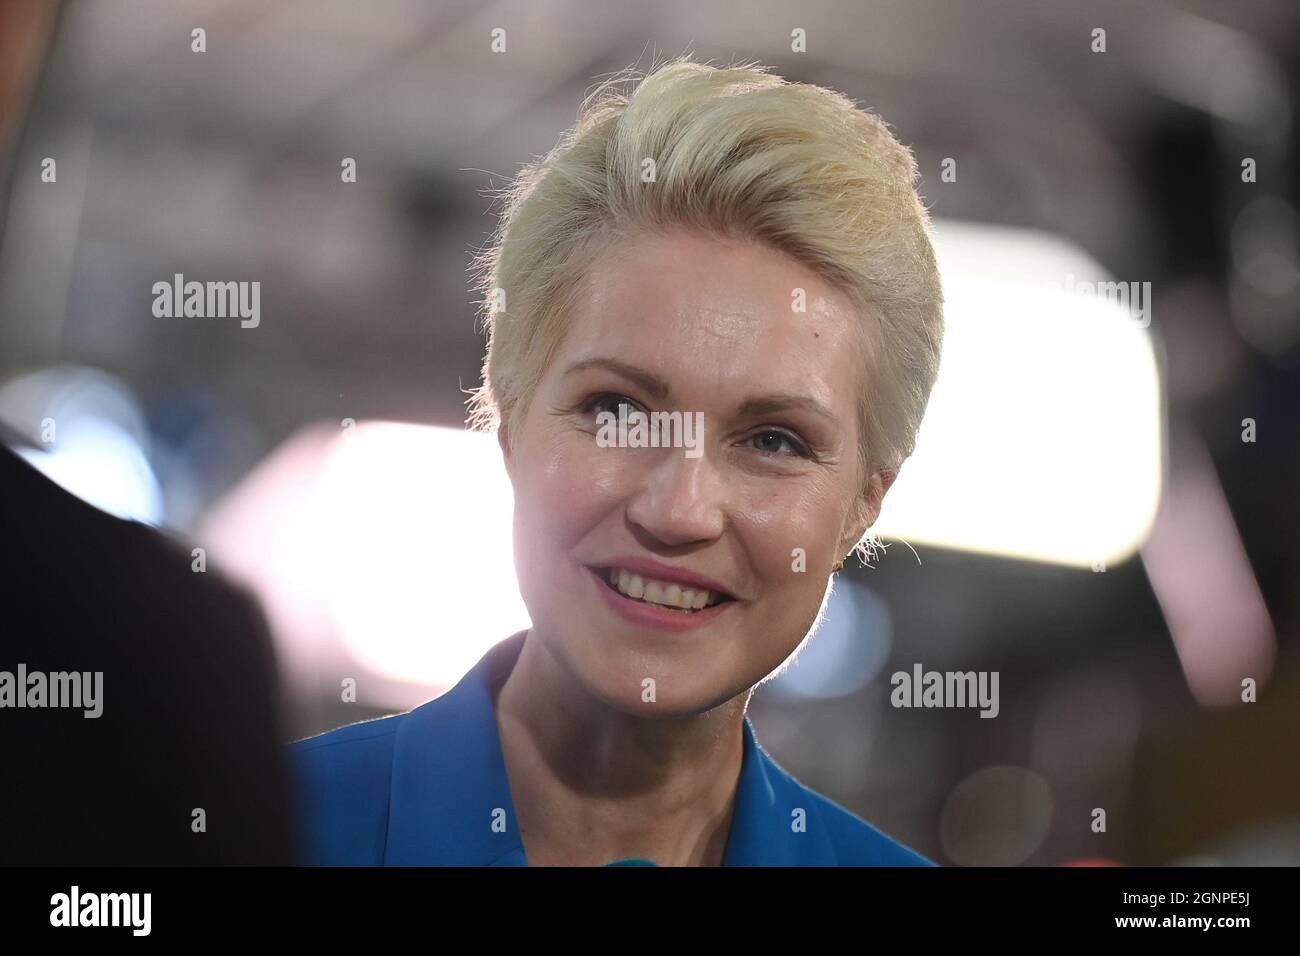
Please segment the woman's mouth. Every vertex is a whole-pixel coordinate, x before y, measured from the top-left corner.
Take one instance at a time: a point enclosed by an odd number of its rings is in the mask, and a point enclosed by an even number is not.
[[[689,614],[732,599],[727,595],[702,588],[686,586],[673,582],[657,580],[616,567],[594,569],[609,587],[631,600],[679,611]]]

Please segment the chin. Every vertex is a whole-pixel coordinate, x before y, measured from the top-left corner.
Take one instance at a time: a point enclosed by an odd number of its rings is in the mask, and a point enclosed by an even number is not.
[[[567,633],[579,638],[556,651],[575,678],[591,695],[612,709],[631,716],[654,719],[673,719],[697,716],[714,708],[748,689],[713,672],[723,661],[714,653],[701,660],[701,649],[689,649],[667,642],[656,649],[653,641],[614,632],[592,633],[589,623]],[[646,678],[653,679],[654,700],[646,699]]]

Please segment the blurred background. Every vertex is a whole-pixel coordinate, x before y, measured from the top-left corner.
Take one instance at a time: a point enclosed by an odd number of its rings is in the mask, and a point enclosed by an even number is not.
[[[823,629],[788,673],[760,688],[750,713],[763,746],[794,775],[940,863],[955,864],[1300,864],[1300,235],[1297,114],[1300,6],[1292,2],[663,2],[600,2],[88,0],[34,9],[53,37],[28,108],[0,125],[8,196],[0,252],[0,417],[29,461],[99,508],[160,526],[257,592],[275,630],[295,738],[414,706],[451,686],[488,647],[529,623],[512,583],[509,491],[493,439],[463,432],[466,390],[478,383],[483,347],[466,269],[495,226],[490,194],[573,123],[584,95],[610,73],[687,52],[713,63],[757,59],[787,78],[830,86],[882,115],[916,155],[945,281],[949,335],[940,379],[916,454],[891,492],[879,527],[887,544],[870,568],[851,564],[836,585]],[[891,707],[892,673],[997,670],[1001,711]],[[260,282],[259,321],[157,315],[155,284],[182,281]]]

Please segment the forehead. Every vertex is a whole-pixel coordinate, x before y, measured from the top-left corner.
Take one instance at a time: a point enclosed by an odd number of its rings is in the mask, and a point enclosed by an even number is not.
[[[562,367],[597,356],[631,362],[669,381],[678,400],[729,393],[736,401],[768,391],[810,395],[831,409],[851,416],[865,383],[865,349],[857,312],[848,296],[799,261],[767,245],[749,240],[719,238],[683,230],[638,235],[600,256],[587,276],[556,362]],[[796,290],[802,290],[803,311],[796,311]]]

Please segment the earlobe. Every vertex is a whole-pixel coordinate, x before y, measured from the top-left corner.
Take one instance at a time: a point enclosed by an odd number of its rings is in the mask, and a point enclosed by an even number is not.
[[[512,475],[512,459],[507,426],[503,420],[499,425],[496,431],[498,444],[502,452],[503,460],[508,474]]]
[[[873,489],[878,488],[878,490],[873,496],[872,525],[878,519],[880,511],[883,505],[883,500],[886,494],[892,486],[897,474],[891,470],[882,470],[872,475]]]
[[[841,544],[840,553],[847,553],[859,543],[878,519],[885,495],[894,482],[895,473],[887,469],[872,473],[867,485],[855,502],[848,535]]]
[[[867,529],[876,523],[883,505],[883,499],[894,482],[896,475],[894,471],[886,469],[873,472],[869,482],[866,496],[869,508]]]

